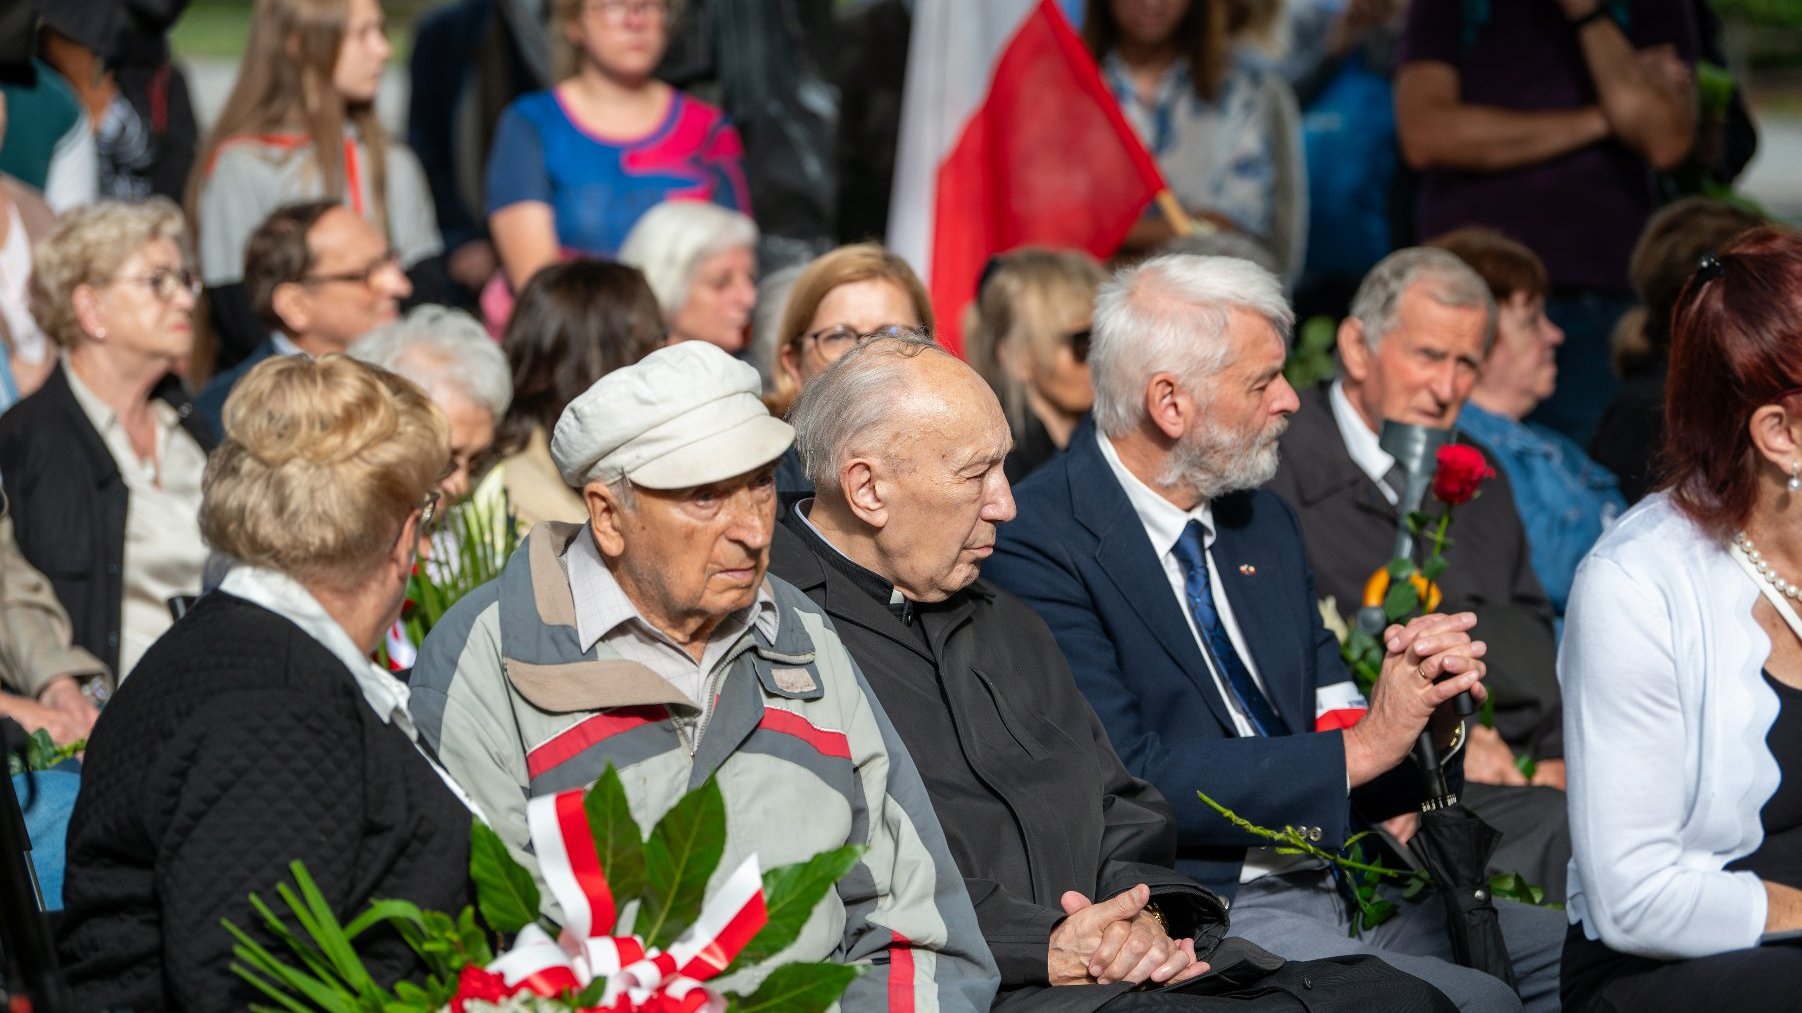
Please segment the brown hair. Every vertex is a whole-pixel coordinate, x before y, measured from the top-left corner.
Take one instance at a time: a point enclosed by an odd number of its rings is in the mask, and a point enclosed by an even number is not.
[[[200,151],[188,184],[186,201],[191,219],[198,213],[198,194],[224,144],[236,139],[303,128],[311,143],[309,155],[327,197],[344,199],[343,143],[348,125],[354,127],[369,156],[368,174],[371,218],[378,229],[386,233],[386,137],[373,103],[347,104],[337,92],[332,76],[347,33],[350,0],[256,0],[250,19],[250,33],[231,93]]]
[[[223,409],[225,438],[209,459],[204,477],[200,527],[208,546],[248,563],[281,571],[304,583],[321,582],[340,588],[354,587],[393,546],[397,533],[446,471],[450,458],[448,425],[423,390],[392,373],[334,353],[314,360],[304,356],[278,356],[259,363],[236,384]]]
[[[264,325],[285,331],[290,330],[274,309],[275,291],[281,284],[300,282],[317,262],[308,238],[313,228],[326,213],[342,206],[338,201],[327,199],[283,206],[275,210],[249,235],[245,246],[243,284],[254,312]]]
[[[1757,212],[1707,197],[1687,197],[1654,213],[1635,245],[1628,270],[1634,288],[1647,309],[1643,334],[1655,355],[1667,351],[1671,341],[1671,318],[1682,291],[1692,276],[1699,258],[1705,253],[1725,248],[1742,234],[1766,222]]]
[[[569,403],[607,373],[636,363],[665,342],[665,332],[659,303],[640,270],[616,262],[580,259],[549,265],[533,275],[520,294],[501,341],[511,368],[514,394],[511,406],[497,428],[495,451],[503,457],[524,447],[535,428],[549,434]]]
[[[1444,250],[1459,258],[1482,278],[1498,306],[1520,292],[1530,297],[1545,297],[1550,288],[1547,272],[1541,260],[1529,248],[1493,229],[1477,226],[1465,226],[1427,240],[1423,245]]]
[[[1242,33],[1267,32],[1275,22],[1279,6],[1267,0],[1193,0],[1173,33],[1188,65],[1193,89],[1197,97],[1210,102],[1217,97],[1231,62],[1233,39]],[[1082,34],[1092,56],[1098,63],[1117,45],[1120,31],[1109,0],[1087,0]]]
[[[797,346],[822,303],[831,291],[843,285],[872,280],[886,280],[900,287],[907,295],[923,328],[930,332],[935,326],[930,298],[921,280],[903,258],[878,244],[866,242],[839,247],[814,260],[798,277],[790,291],[772,354],[774,358],[768,371],[776,388],[765,398],[773,415],[783,416],[800,392],[779,366],[781,350]]]
[[[1013,353],[1044,361],[1055,355],[1073,321],[1079,322],[1091,314],[1096,293],[1107,274],[1098,260],[1083,251],[1045,248],[1023,248],[994,257],[992,271],[986,271],[965,327],[967,360],[998,394],[1011,425],[1017,430],[1024,424],[1027,412],[1025,385],[1001,364],[1002,346],[1013,348]]]
[[[1693,271],[1677,302],[1665,403],[1666,435],[1661,470],[1676,507],[1717,538],[1726,539],[1743,526],[1756,501],[1761,457],[1748,432],[1752,413],[1765,404],[1783,403],[1794,412],[1802,402],[1802,233],[1765,226],[1747,234],[1715,256],[1714,266]]]

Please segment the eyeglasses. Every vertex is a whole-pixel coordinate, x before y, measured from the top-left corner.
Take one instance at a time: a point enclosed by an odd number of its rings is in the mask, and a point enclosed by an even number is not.
[[[379,273],[400,267],[400,254],[390,249],[361,270],[343,272],[327,275],[308,275],[299,279],[300,283],[310,285],[342,282],[349,283],[357,283],[368,287]]]
[[[1086,364],[1090,353],[1092,340],[1092,328],[1084,328],[1073,332],[1067,336],[1073,358],[1077,364]]]
[[[830,358],[841,354],[850,348],[878,338],[918,336],[922,333],[919,329],[897,324],[885,324],[866,332],[860,332],[849,324],[838,324],[803,336],[804,341],[812,342],[821,356]]]
[[[418,527],[422,530],[429,528],[436,517],[441,498],[441,492],[435,489],[427,493],[420,507],[421,516]]]
[[[199,297],[203,287],[201,280],[197,274],[185,268],[179,269],[159,268],[142,275],[121,276],[114,279],[114,283],[131,283],[145,285],[156,298],[165,302],[170,301],[180,292],[184,290],[194,297]]]
[[[668,21],[671,11],[667,0],[591,0],[582,7],[584,15],[598,15],[606,20],[616,23],[624,23],[631,15],[640,15],[654,21]]]

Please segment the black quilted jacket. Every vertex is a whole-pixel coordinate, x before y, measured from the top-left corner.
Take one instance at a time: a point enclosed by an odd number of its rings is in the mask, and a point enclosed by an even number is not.
[[[301,860],[344,922],[361,912],[371,899],[398,898],[455,914],[468,900],[468,813],[399,730],[378,720],[342,662],[284,617],[217,591],[207,596],[154,646],[104,711],[91,740],[68,837],[65,914],[58,930],[61,956],[80,1010],[243,1010],[256,994],[229,970],[231,941],[220,919],[248,928],[259,924],[246,898],[254,890],[281,910],[274,893],[293,859]],[[370,936],[362,955],[377,978],[387,982],[416,970],[411,951],[392,933]]]

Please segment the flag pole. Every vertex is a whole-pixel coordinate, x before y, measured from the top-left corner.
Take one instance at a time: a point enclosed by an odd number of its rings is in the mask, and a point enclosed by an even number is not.
[[[1158,191],[1155,197],[1156,205],[1177,236],[1187,236],[1196,232],[1196,223],[1187,213],[1171,190],[1167,187]]]

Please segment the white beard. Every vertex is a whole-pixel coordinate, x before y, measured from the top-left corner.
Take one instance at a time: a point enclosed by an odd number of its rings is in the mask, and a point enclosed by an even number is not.
[[[1190,486],[1201,500],[1207,501],[1232,492],[1256,488],[1268,482],[1275,475],[1280,459],[1278,439],[1286,429],[1288,420],[1283,417],[1258,436],[1250,437],[1242,433],[1205,429],[1188,433],[1172,449],[1158,478],[1160,485],[1167,487]]]

